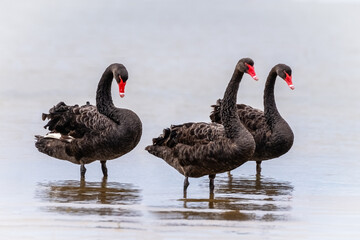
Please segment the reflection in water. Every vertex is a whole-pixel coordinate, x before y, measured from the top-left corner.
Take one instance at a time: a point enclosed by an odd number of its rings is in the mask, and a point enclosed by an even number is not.
[[[88,182],[83,179],[79,181],[74,180],[58,181],[38,184],[38,189],[36,193],[36,197],[50,203],[49,205],[44,208],[47,211],[66,214],[85,215],[92,215],[111,216],[115,215],[132,217],[141,215],[141,213],[126,206],[137,204],[141,201],[140,190],[131,184],[112,182],[107,182],[107,178],[103,178],[102,182]]]
[[[263,177],[259,175],[252,177],[233,177],[230,173],[228,176],[224,175],[219,177],[216,182],[215,196],[211,194],[208,199],[181,199],[184,208],[173,211],[162,210],[153,212],[159,219],[173,219],[218,220],[229,220],[246,221],[251,220],[270,221],[287,220],[291,209],[290,203],[292,198],[293,187],[289,182],[281,181],[277,181],[276,179]]]

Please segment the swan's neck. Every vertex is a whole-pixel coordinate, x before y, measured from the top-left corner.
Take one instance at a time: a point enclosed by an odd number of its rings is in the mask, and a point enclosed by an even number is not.
[[[275,67],[270,71],[270,72],[267,79],[264,92],[264,110],[266,119],[268,124],[272,125],[282,118],[277,109],[275,100],[274,91],[275,83],[277,75]]]
[[[224,126],[226,135],[229,138],[236,138],[241,136],[241,132],[245,130],[245,129],[241,123],[237,114],[237,109],[236,104],[237,96],[239,85],[244,73],[239,71],[236,68],[224,94],[223,103],[221,107],[221,114],[222,122]]]
[[[107,69],[106,69],[101,78],[98,85],[96,96],[96,105],[99,112],[109,117],[115,108],[112,98],[111,93],[111,86],[113,78],[113,73],[109,68]]]

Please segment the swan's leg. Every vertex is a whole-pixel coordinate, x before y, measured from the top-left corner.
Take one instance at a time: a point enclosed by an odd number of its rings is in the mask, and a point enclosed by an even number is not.
[[[211,192],[209,194],[209,209],[213,209],[214,207],[214,194],[215,193]]]
[[[85,165],[82,161],[81,164],[80,168],[81,178],[85,178],[86,168],[85,169]]]
[[[104,161],[99,161],[101,162],[101,166],[104,178],[105,177],[109,176],[108,175],[108,171],[106,165],[106,160]]]
[[[214,180],[216,175],[214,174],[210,174],[212,175],[209,175],[210,182],[209,183],[210,193],[213,194],[214,190]]]
[[[81,178],[80,181],[80,189],[83,190],[85,189],[86,185],[86,183],[85,178]]]
[[[262,161],[256,161],[256,170],[257,174],[260,174],[261,172],[261,165]]]
[[[184,181],[183,192],[184,198],[186,198],[187,194],[187,189],[189,185],[188,177],[185,177]]]

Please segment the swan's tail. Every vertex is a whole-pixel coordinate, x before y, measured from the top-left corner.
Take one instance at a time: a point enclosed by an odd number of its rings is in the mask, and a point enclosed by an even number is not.
[[[72,110],[74,107],[78,107],[78,105],[72,106],[67,106],[64,102],[60,102],[50,109],[48,114],[42,113],[42,118],[44,121],[49,118],[49,122],[43,128],[47,128],[51,131],[55,131],[65,135],[69,133],[73,127],[71,123],[75,122],[75,117],[76,117]]]
[[[176,144],[176,135],[177,137],[176,128],[177,130],[176,126],[172,126],[169,128],[164,129],[162,134],[157,138],[153,138],[152,140],[153,142],[153,146],[166,146],[171,148],[172,147]]]
[[[82,123],[83,118],[90,118],[88,114],[84,113],[85,109],[89,109],[95,106],[91,106],[87,101],[86,105],[79,107],[79,105],[69,106],[63,102],[59,102],[59,103],[50,109],[48,114],[42,113],[42,120],[49,119],[48,123],[43,127],[46,128],[51,132],[61,133],[63,135],[70,135],[76,138],[81,138],[84,134],[86,130],[86,126]]]
[[[44,122],[47,118],[49,120],[47,124],[43,128],[47,128],[51,131],[54,131],[59,132],[63,134],[67,134],[69,131],[67,128],[70,124],[72,118],[71,114],[72,115],[70,110],[72,107],[67,105],[63,102],[59,102],[59,103],[50,109],[48,114],[43,113],[42,115],[42,119]]]
[[[153,144],[146,147],[145,150],[146,150],[151,154],[164,159],[167,158],[170,153],[172,148],[177,144],[177,130],[181,125],[173,125],[169,128],[164,129],[162,134],[158,137],[157,138],[153,138]]]
[[[222,101],[221,99],[218,99],[215,105],[211,105],[211,106],[213,109],[213,110],[210,115],[210,118],[212,122],[221,124],[222,123],[221,118],[220,112]]]
[[[64,160],[67,160],[74,163],[79,164],[79,161],[76,160],[74,156],[70,156],[69,153],[69,149],[70,149],[68,145],[69,144],[68,140],[63,139],[59,139],[56,137],[51,135],[54,133],[52,133],[48,135],[50,136],[44,136],[36,135],[35,138],[36,140],[35,145],[36,147],[39,151],[52,157]]]
[[[58,104],[51,108],[47,114],[45,113],[42,114],[42,120],[49,120],[47,124],[43,127],[51,131],[47,135],[43,136],[37,135],[35,137],[36,141],[35,146],[39,151],[52,157],[73,162],[74,163],[79,163],[75,158],[73,149],[77,145],[72,143],[76,136],[82,134],[75,134],[74,128],[76,127],[76,115],[75,110],[78,109],[78,105],[72,106],[68,106],[63,102],[59,102]]]

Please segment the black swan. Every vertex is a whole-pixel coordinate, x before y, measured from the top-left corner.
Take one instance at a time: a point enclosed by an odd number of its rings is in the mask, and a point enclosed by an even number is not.
[[[223,103],[220,113],[223,123],[205,123],[201,122],[197,123],[192,122],[179,125],[173,125],[169,128],[165,129],[161,136],[153,139],[153,145],[147,146],[146,150],[150,153],[164,160],[179,172],[185,176],[184,187],[184,195],[186,198],[186,191],[189,184],[188,177],[200,177],[205,175],[209,175],[210,183],[210,193],[213,193],[214,185],[214,179],[216,174],[232,170],[238,167],[244,163],[253,155],[255,148],[255,143],[253,137],[241,123],[236,113],[236,102],[239,85],[244,73],[249,73],[256,81],[257,78],[253,67],[254,63],[250,58],[245,58],[240,60],[237,64],[234,72],[225,92]]]
[[[256,143],[256,149],[253,158],[249,159],[257,162],[257,173],[260,174],[261,170],[261,161],[266,160],[279,157],[289,151],[293,144],[294,139],[294,135],[289,125],[281,116],[277,109],[274,94],[274,88],[276,77],[279,76],[287,83],[289,87],[293,90],[294,86],[292,82],[292,71],[290,67],[284,64],[278,64],[271,69],[266,82],[264,93],[264,112],[247,105],[241,104],[237,104],[237,112],[241,122],[253,136]],[[210,116],[212,122],[221,123],[221,106],[224,101],[219,99],[215,105],[212,105],[213,111]]]
[[[111,85],[114,77],[119,86],[120,97],[124,97],[125,85],[128,79],[128,73],[125,67],[121,64],[114,63],[107,67],[99,82],[96,95],[96,106],[88,104],[81,106],[75,105],[70,107],[63,102],[61,102],[49,110],[49,114],[42,114],[42,120],[50,119],[44,127],[49,129],[50,133],[44,136],[35,135],[36,141],[35,145],[39,151],[55,158],[66,160],[76,164],[80,164],[81,177],[85,176],[86,169],[84,165],[92,162],[96,160],[100,160],[103,174],[106,178],[107,172],[106,161],[117,158],[131,151],[139,143],[142,133],[142,123],[138,116],[132,111],[128,109],[116,108],[113,103],[111,93]]]

